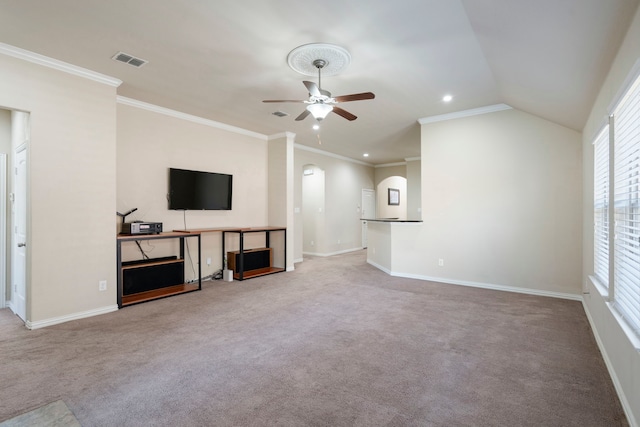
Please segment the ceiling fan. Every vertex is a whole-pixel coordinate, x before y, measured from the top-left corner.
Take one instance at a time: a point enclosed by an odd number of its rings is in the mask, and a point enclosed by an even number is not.
[[[294,120],[299,121],[305,119],[310,113],[316,120],[321,121],[332,111],[337,114],[350,121],[357,119],[357,116],[335,105],[337,103],[362,100],[374,99],[375,95],[371,92],[362,93],[332,97],[330,92],[321,88],[321,70],[328,63],[322,59],[315,59],[312,64],[318,69],[318,86],[314,82],[306,81],[302,81],[309,93],[309,100],[264,100],[265,103],[277,103],[286,102],[303,103],[308,104],[307,108]]]

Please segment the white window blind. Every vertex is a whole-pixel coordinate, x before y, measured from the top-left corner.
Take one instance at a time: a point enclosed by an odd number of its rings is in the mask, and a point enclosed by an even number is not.
[[[617,309],[637,333],[640,331],[640,79],[638,77],[614,110],[614,142],[613,146],[614,158],[614,169],[613,173],[614,187],[615,235],[614,254],[614,301]]]
[[[608,287],[609,283],[609,184],[609,127],[608,125],[599,133],[594,142],[594,274],[603,286]]]

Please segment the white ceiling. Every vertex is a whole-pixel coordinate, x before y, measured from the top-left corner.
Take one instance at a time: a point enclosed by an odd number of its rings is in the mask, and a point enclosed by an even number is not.
[[[288,131],[295,133],[297,143],[375,164],[396,162],[420,155],[419,118],[502,103],[580,131],[640,0],[324,0],[320,3],[289,0],[0,0],[0,42],[5,43],[121,79],[120,95],[267,135]],[[301,122],[294,121],[305,104],[265,104],[262,99],[306,99],[308,95],[302,80],[317,80],[294,72],[287,66],[287,54],[297,46],[316,42],[336,44],[350,51],[352,62],[343,73],[322,79],[322,87],[335,96],[370,91],[376,93],[376,99],[339,104],[360,118],[352,122],[332,113],[323,123],[319,134],[311,129],[312,116]],[[110,59],[119,50],[150,61],[138,69]],[[278,109],[291,114],[282,119],[270,114]],[[447,92],[455,97],[448,105],[440,100]]]

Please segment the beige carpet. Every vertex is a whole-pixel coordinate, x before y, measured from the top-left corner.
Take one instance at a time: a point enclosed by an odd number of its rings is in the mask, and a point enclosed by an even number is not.
[[[366,264],[364,251],[334,257],[307,259],[293,271],[240,282],[207,282],[202,291],[128,307],[117,312],[28,332],[8,310],[0,310],[0,422],[56,400],[63,400],[83,426],[611,426],[626,426],[626,421],[580,302],[391,277]]]

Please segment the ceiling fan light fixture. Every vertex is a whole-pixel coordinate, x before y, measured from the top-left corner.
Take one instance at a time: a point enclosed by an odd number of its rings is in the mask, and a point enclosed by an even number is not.
[[[308,106],[306,108],[313,116],[316,120],[321,121],[333,110],[333,106],[326,104],[320,103],[316,103]]]

